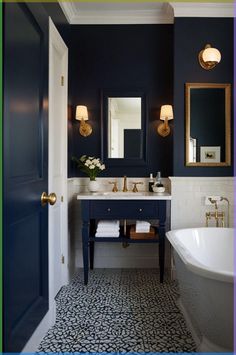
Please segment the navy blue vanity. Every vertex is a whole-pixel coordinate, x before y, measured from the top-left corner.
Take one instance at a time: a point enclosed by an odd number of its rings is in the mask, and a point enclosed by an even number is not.
[[[91,193],[85,194],[82,193],[77,196],[77,200],[81,200],[82,214],[82,233],[83,255],[84,277],[84,284],[88,284],[88,279],[89,261],[90,263],[90,269],[93,269],[94,261],[94,247],[96,242],[111,243],[137,243],[141,244],[146,243],[159,243],[159,256],[160,282],[163,283],[164,272],[165,250],[165,232],[169,229],[170,211],[170,202],[171,198],[170,194],[166,193],[159,195],[151,193],[144,193],[141,195],[137,195],[134,193],[120,196],[119,194],[113,193],[106,195],[97,193],[96,195]],[[157,235],[152,239],[131,239],[123,234],[121,229],[120,238],[95,237],[96,225],[97,220],[102,220],[122,220],[126,219],[133,220],[159,220],[158,227],[156,227]]]

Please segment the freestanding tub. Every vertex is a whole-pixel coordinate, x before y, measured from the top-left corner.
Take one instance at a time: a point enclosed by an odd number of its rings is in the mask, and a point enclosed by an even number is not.
[[[176,268],[176,272],[179,283],[180,292],[179,305],[189,326],[196,343],[198,352],[233,352],[233,309],[234,273],[233,252],[234,248],[233,241],[233,229],[229,228],[195,228],[191,229],[174,230],[167,233],[167,237],[174,249],[174,257]]]

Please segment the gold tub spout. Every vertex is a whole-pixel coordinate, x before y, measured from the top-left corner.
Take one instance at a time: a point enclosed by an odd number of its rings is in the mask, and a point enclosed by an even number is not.
[[[225,213],[221,211],[217,211],[219,210],[217,209],[213,212],[206,212],[206,227],[208,227],[209,221],[212,217],[213,218],[215,219],[216,227],[224,227],[225,225]]]

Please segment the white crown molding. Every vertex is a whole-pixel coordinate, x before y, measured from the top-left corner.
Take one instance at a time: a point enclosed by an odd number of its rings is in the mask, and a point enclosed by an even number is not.
[[[80,10],[79,7],[75,6],[73,2],[68,2],[58,1],[67,19],[70,24],[111,24],[169,24],[173,23],[174,16],[173,15],[173,9],[168,3],[164,3],[161,8],[153,9],[136,9],[124,9],[116,10],[96,11],[88,9],[89,10]]]
[[[91,6],[86,9],[80,9],[78,2],[75,6],[75,2],[62,1],[58,1],[67,19],[70,24],[116,24],[170,24],[174,22],[174,17],[234,17],[234,10],[233,3],[216,3],[194,2],[196,3],[188,2],[175,2],[165,3],[160,7],[148,9],[148,2],[147,5],[147,9],[122,9],[122,3],[119,10],[110,8],[109,10],[103,11],[92,10]]]
[[[220,3],[188,2],[170,2],[170,4],[173,8],[174,12],[174,17],[234,17],[234,4],[232,3]]]
[[[63,12],[66,18],[69,23],[70,25],[71,23],[71,19],[75,16],[76,10],[74,6],[73,7],[73,2],[67,2],[59,1],[59,5],[60,5]]]
[[[134,12],[124,11],[119,11],[119,14],[115,14],[111,11],[103,15],[99,15],[98,16],[96,12],[92,12],[88,15],[74,16],[71,20],[71,24],[98,24],[96,25],[103,24],[118,24],[116,25],[123,24],[168,24],[173,23],[173,18],[162,16],[158,16],[150,10],[145,11]]]

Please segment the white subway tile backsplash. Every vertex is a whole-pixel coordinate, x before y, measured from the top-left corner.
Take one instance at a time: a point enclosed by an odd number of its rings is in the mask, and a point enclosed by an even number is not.
[[[163,179],[164,184],[172,194],[171,209],[171,229],[175,229],[197,227],[205,226],[205,213],[214,206],[205,206],[205,197],[208,195],[218,195],[227,197],[230,202],[230,212],[229,214],[230,226],[233,226],[234,194],[234,182],[233,177],[172,177],[169,179]],[[110,268],[123,267],[148,267],[158,267],[158,246],[148,245],[131,245],[125,249],[119,244],[111,244],[97,243],[95,249],[95,267],[101,268],[105,267]],[[74,178],[68,180],[69,229],[69,238],[71,258],[69,258],[71,264],[70,269],[72,269],[83,266],[82,259],[81,216],[80,203],[75,199],[78,193],[86,190],[88,178]],[[119,190],[122,186],[123,178],[99,178],[101,189],[111,191],[111,186],[107,182],[115,179],[118,180]],[[127,178],[131,181],[143,181],[142,190],[147,189],[148,183],[148,178]],[[170,266],[170,248],[169,243],[166,243],[166,266]],[[219,210],[225,208],[228,206],[219,206]]]
[[[206,212],[214,209],[214,206],[205,206],[205,197],[208,195],[217,195],[227,197],[230,202],[230,209],[229,218],[231,228],[233,225],[234,195],[234,177],[171,177],[171,191],[172,195],[171,210],[171,225],[172,229],[176,229],[189,227],[201,227],[205,226],[205,214]],[[221,206],[218,208],[227,212],[227,206]]]

